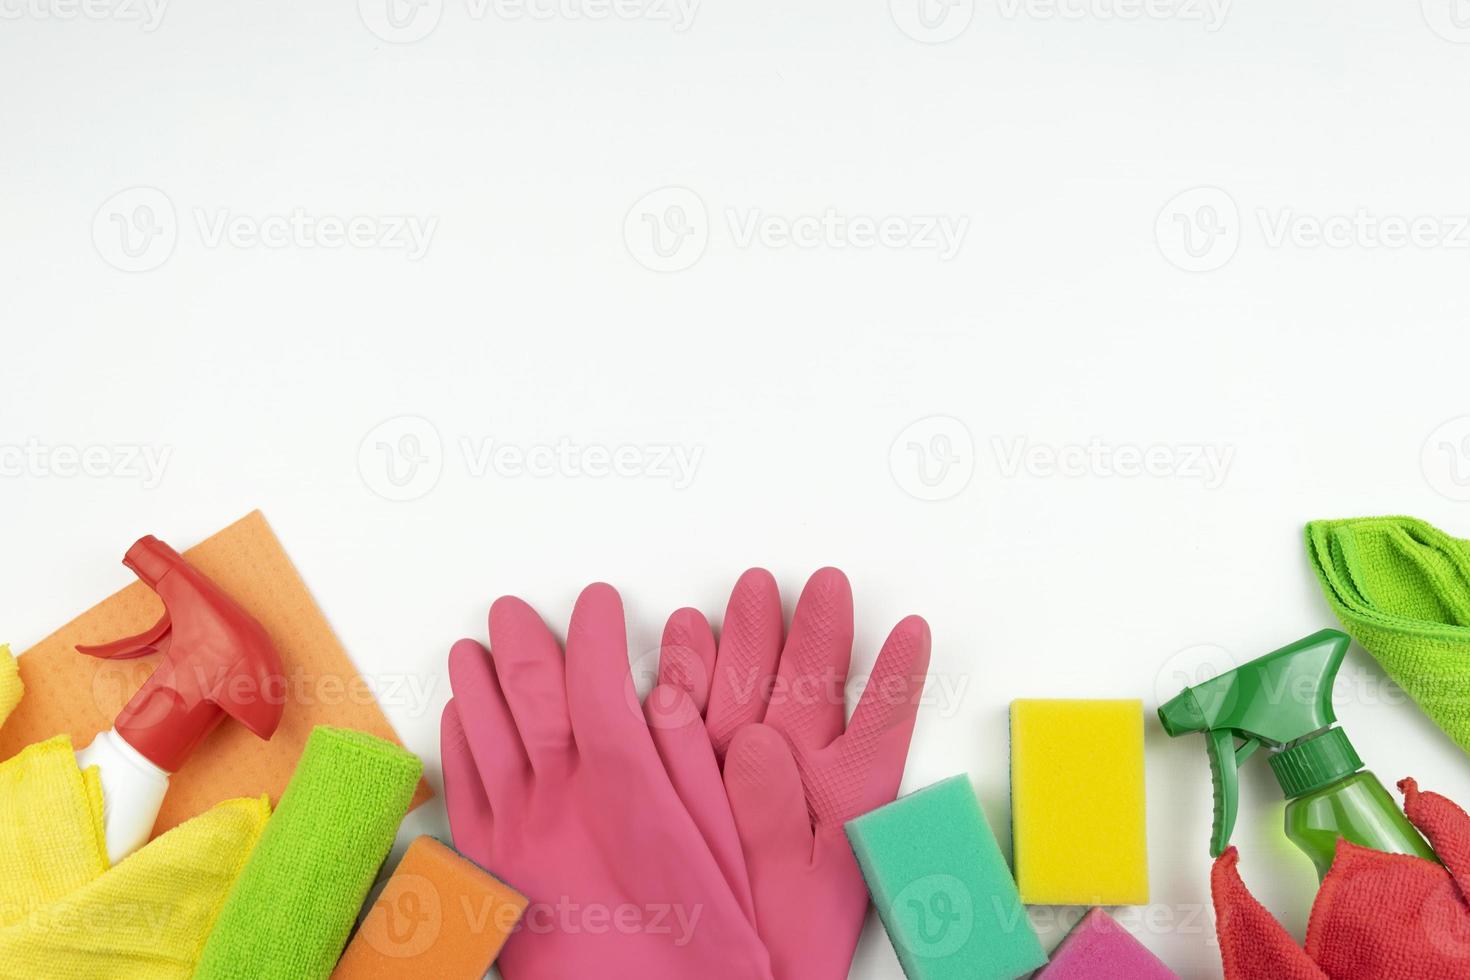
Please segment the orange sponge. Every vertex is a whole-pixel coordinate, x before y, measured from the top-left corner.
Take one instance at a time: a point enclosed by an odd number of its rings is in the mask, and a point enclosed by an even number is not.
[[[396,980],[405,976],[441,978],[445,980],[481,980],[527,907],[527,899],[436,839],[421,835],[412,844],[346,950],[332,975],[333,980]]]

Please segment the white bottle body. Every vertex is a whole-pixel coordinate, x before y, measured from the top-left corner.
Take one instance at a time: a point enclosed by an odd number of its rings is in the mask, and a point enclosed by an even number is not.
[[[103,819],[109,862],[114,866],[149,840],[168,786],[170,774],[152,763],[129,744],[113,729],[98,735],[91,745],[77,753],[78,767],[98,766],[103,802]]]

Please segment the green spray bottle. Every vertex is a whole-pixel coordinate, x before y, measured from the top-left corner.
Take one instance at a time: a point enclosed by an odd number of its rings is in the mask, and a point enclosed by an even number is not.
[[[1437,860],[1436,855],[1375,776],[1366,770],[1343,729],[1337,727],[1332,700],[1333,684],[1350,642],[1348,635],[1328,628],[1180,693],[1158,709],[1163,728],[1171,737],[1200,731],[1206,735],[1214,789],[1214,818],[1210,854],[1217,857],[1228,847],[1238,808],[1238,766],[1264,745],[1271,750],[1268,761],[1287,799],[1285,828],[1288,838],[1311,858],[1322,878],[1333,862],[1339,836],[1367,848]]]

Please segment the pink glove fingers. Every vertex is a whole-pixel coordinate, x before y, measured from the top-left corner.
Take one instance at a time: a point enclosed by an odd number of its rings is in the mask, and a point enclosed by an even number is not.
[[[618,593],[607,583],[593,583],[580,593],[572,614],[566,642],[566,681],[567,701],[577,750],[581,758],[605,763],[618,756],[634,756],[640,765],[658,765],[633,683],[628,656],[623,607]]]
[[[847,975],[868,904],[868,894],[840,824],[812,826],[802,776],[785,737],[769,726],[752,724],[737,734],[726,760],[726,783],[756,897],[758,931],[768,947],[775,980],[840,980]]]
[[[453,841],[456,848],[478,862],[484,863],[491,853],[492,825],[492,811],[484,790],[453,699],[450,700],[441,716],[441,749],[445,799]]]
[[[844,821],[892,801],[900,783],[929,664],[931,640],[927,623],[915,616],[904,620],[889,634],[850,724],[845,724],[846,689],[853,637],[853,606],[850,585],[841,571],[824,567],[810,578],[799,601],[779,661],[763,724],[751,720],[735,734],[715,725],[716,716],[756,718],[756,708],[729,695],[726,652],[743,649],[731,636],[747,638],[752,620],[761,622],[763,639],[779,636],[779,596],[767,573],[747,573],[738,585],[718,652],[715,687],[706,721],[711,732],[726,738],[725,785],[749,871],[759,933],[767,948],[776,980],[842,980],[847,974],[868,906],[868,893],[843,831]]]
[[[781,731],[797,748],[816,749],[827,746],[844,730],[846,719],[845,691],[853,640],[853,602],[850,584],[842,571],[828,567],[814,572],[801,593],[781,656],[777,680],[764,721]]]
[[[845,734],[841,737],[843,770],[869,774],[847,806],[828,816],[838,825],[893,800],[898,792],[930,664],[931,636],[928,624],[919,616],[908,616],[897,625],[886,640]]]
[[[813,849],[813,831],[801,777],[789,746],[781,734],[769,726],[758,724],[745,727],[736,736],[727,755],[724,775],[730,806],[751,873],[757,885],[784,868],[805,869],[811,864]]]
[[[653,742],[675,791],[700,833],[748,922],[754,927],[755,917],[749,881],[739,839],[717,763],[701,718],[686,691],[661,684],[650,693],[644,707]]]
[[[717,757],[723,760],[733,737],[742,726],[762,721],[767,711],[767,697],[776,672],[782,644],[783,618],[779,592],[774,579],[766,569],[753,568],[743,574],[734,587],[722,625],[714,678],[706,716],[706,723]]]
[[[449,658],[449,673],[460,722],[468,745],[482,747],[481,751],[471,753],[486,796],[504,811],[523,796],[524,784],[529,774],[528,763],[513,719],[504,698],[488,652],[474,640],[460,640],[452,647]],[[502,812],[502,819],[510,819]]]
[[[555,679],[547,630],[523,603],[498,602],[492,615],[493,658],[472,641],[456,645],[449,664],[455,697],[441,724],[446,792],[453,831],[468,853],[530,897],[524,925],[505,946],[497,964],[508,980],[565,980],[569,977],[637,977],[641,980],[770,980],[769,958],[753,927],[748,892],[743,905],[730,886],[728,868],[739,866],[738,844],[727,844],[722,868],[703,835],[718,842],[721,832],[710,808],[726,805],[708,737],[693,738],[676,725],[650,729],[632,686],[621,600],[609,586],[596,584],[583,591],[572,617],[562,675],[572,741],[557,752],[554,727],[526,712],[559,703],[547,691]],[[663,704],[673,719],[685,718],[698,735],[698,714],[688,694],[669,687],[650,709],[656,719]],[[671,760],[678,790],[661,760],[656,737]],[[537,748],[534,770],[522,746],[528,738]],[[726,840],[739,841],[727,813]],[[518,736],[517,722],[535,734]]]
[[[566,702],[564,657],[556,640],[539,616],[528,604],[516,597],[507,596],[499,599],[492,605],[489,616],[489,632],[494,669],[533,769],[559,761],[571,745],[571,729]]]
[[[692,608],[682,608],[672,614],[665,626],[660,649],[658,684],[682,690],[688,694],[698,715],[702,717],[707,708],[715,670],[716,648],[713,632],[705,616]]]

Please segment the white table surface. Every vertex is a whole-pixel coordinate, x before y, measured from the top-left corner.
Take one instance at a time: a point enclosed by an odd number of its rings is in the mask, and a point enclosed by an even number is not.
[[[1200,664],[1245,660],[1334,621],[1304,563],[1299,529],[1308,518],[1408,512],[1470,536],[1470,396],[1466,380],[1470,192],[1464,112],[1470,36],[1448,1],[1263,4],[1111,0],[792,4],[630,0],[616,8],[431,0],[390,13],[383,0],[225,5],[0,1],[0,269],[1,634],[20,650],[129,579],[117,558],[143,532],[186,546],[260,506],[363,671],[422,684],[386,710],[436,780],[448,644],[481,632],[490,600],[513,591],[562,623],[580,586],[602,577],[624,591],[634,650],[655,644],[663,615],[684,603],[719,614],[736,575],[752,563],[772,568],[791,602],[808,572],[830,562],[850,574],[858,601],[858,668],[868,667],[888,626],[913,611],[932,622],[937,697],[918,723],[905,788],[966,770],[1008,847],[1007,702],[1019,696],[1142,697],[1149,712]],[[1137,935],[1186,977],[1219,973],[1207,887],[1210,783],[1202,739],[1170,740],[1149,725],[1148,776],[1152,906],[1120,913]],[[1343,673],[1339,714],[1371,768],[1470,801],[1467,759],[1354,648]],[[1237,841],[1247,882],[1297,935],[1304,929],[1315,876],[1279,835],[1281,801],[1264,764],[1246,772]],[[868,980],[901,975],[877,922],[870,923],[851,975]],[[402,837],[447,829],[438,803],[410,817]],[[1044,941],[1054,943],[1077,912],[1038,909]],[[622,446],[621,472],[592,477]]]

